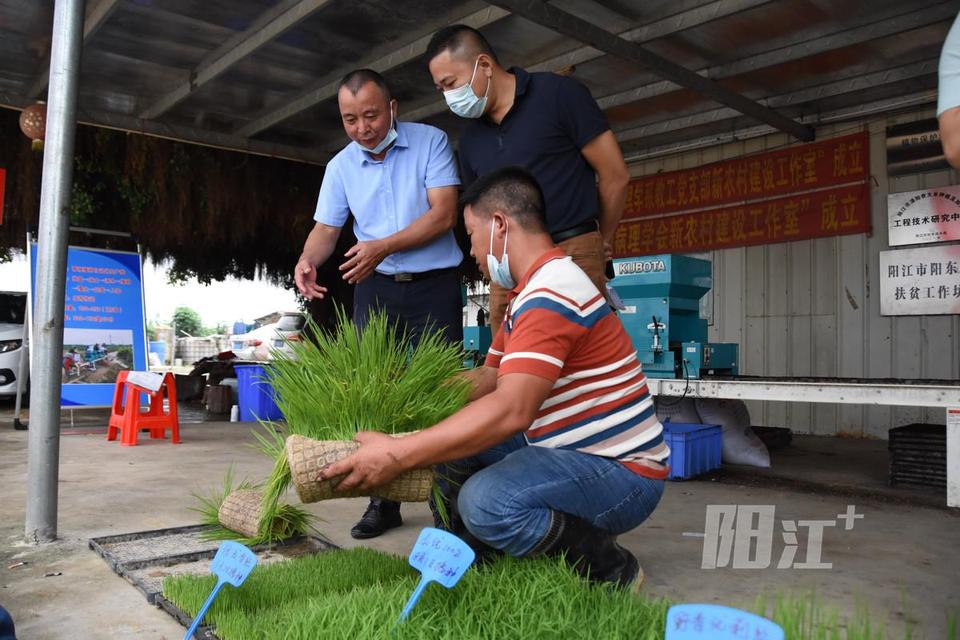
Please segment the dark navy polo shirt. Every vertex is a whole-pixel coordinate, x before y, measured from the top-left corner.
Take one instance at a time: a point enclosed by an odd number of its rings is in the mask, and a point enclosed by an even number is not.
[[[586,87],[572,79],[547,72],[529,73],[519,67],[510,70],[516,77],[516,93],[513,105],[499,126],[486,116],[468,121],[461,132],[459,151],[462,184],[466,187],[478,177],[503,166],[518,165],[525,167],[535,176],[544,191],[548,229],[553,234],[599,218],[600,209],[595,172],[581,153],[581,149],[597,136],[610,128],[605,117]]]

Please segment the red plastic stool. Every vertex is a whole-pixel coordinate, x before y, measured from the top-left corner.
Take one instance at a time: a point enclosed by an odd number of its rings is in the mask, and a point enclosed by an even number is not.
[[[116,440],[119,433],[121,446],[136,446],[139,430],[149,430],[151,439],[164,439],[166,430],[171,430],[171,443],[180,444],[179,427],[174,376],[170,373],[165,373],[160,388],[156,391],[149,390],[128,381],[128,371],[122,371],[118,373],[111,414],[108,424],[107,441]],[[147,394],[149,403],[145,411],[141,411],[140,406],[141,394]],[[164,412],[164,400],[165,396],[169,405],[168,412]]]

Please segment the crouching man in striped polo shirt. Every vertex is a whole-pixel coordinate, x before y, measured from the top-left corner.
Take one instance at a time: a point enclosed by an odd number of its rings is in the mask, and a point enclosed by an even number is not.
[[[663,493],[669,455],[637,355],[622,325],[590,278],[553,244],[546,229],[542,192],[533,177],[521,168],[507,167],[478,178],[462,197],[466,229],[471,238],[472,255],[492,281],[510,291],[507,312],[483,367],[469,373],[474,385],[470,403],[448,419],[408,437],[397,439],[368,431],[356,435],[362,446],[354,455],[323,470],[321,478],[343,477],[338,488],[374,488],[411,469],[436,465],[447,500],[451,528],[482,554],[502,552],[515,556],[564,553],[567,560],[591,580],[623,587],[638,586],[644,576],[637,559],[615,541],[617,536],[639,526],[655,509]]]

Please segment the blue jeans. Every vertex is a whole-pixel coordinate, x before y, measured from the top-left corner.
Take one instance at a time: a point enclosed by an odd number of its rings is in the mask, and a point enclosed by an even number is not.
[[[520,434],[475,456],[438,466],[441,489],[447,490],[443,477],[469,476],[460,488],[457,506],[464,525],[473,536],[493,547],[514,556],[525,556],[546,536],[551,522],[550,512],[555,510],[576,516],[614,535],[622,534],[636,527],[649,517],[659,502],[664,489],[664,481],[639,476],[614,460],[576,451],[529,446]]]

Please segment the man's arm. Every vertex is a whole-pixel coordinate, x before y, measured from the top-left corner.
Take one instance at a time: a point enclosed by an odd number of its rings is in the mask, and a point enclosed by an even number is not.
[[[594,138],[581,149],[581,153],[597,174],[600,203],[600,231],[605,243],[610,244],[623,213],[630,176],[619,145],[612,131],[608,130]]]
[[[326,287],[320,286],[317,282],[317,268],[326,262],[334,250],[341,231],[341,227],[336,227],[317,222],[311,231],[305,243],[303,251],[295,269],[295,282],[301,294],[308,299],[318,298],[322,299],[327,291]]]
[[[380,433],[360,432],[355,439],[363,445],[355,454],[322,470],[319,476],[323,480],[345,476],[337,486],[337,490],[356,488],[368,489],[383,485],[405,471],[466,457],[481,452],[529,428],[536,416],[539,409],[553,388],[553,381],[532,374],[512,373],[500,378],[496,390],[471,403],[455,414],[430,428],[402,438],[393,438]]]
[[[954,107],[943,112],[939,117],[939,127],[940,137],[945,156],[950,165],[956,169],[960,169],[960,107]]]
[[[396,233],[379,240],[358,243],[346,252],[347,261],[340,266],[340,270],[345,272],[343,278],[351,284],[355,284],[370,276],[378,264],[389,255],[425,245],[451,230],[456,225],[458,190],[456,185],[427,189],[427,195],[430,208],[411,224]]]

